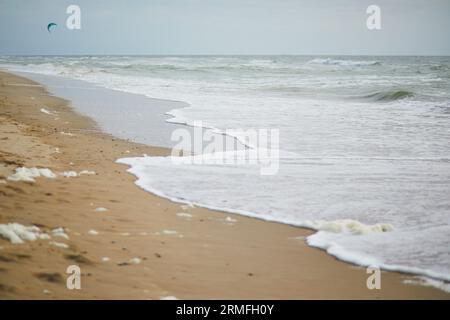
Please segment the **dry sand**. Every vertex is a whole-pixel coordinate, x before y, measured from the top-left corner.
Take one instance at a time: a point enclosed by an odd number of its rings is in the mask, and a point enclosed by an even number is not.
[[[449,298],[449,294],[434,288],[403,283],[414,278],[400,273],[382,272],[382,290],[368,290],[366,286],[367,270],[338,261],[324,252],[307,246],[303,237],[312,234],[310,230],[239,216],[232,216],[237,222],[227,223],[227,213],[183,206],[158,197],[139,189],[134,183],[134,177],[126,172],[127,167],[113,162],[119,157],[168,154],[168,150],[128,142],[100,132],[93,121],[74,112],[67,101],[49,95],[43,86],[26,79],[0,72],[0,181],[0,219],[0,224],[16,222],[26,225],[37,225],[45,232],[58,227],[64,227],[70,239],[58,238],[15,244],[0,238],[0,298],[27,299],[158,299],[169,296],[180,298],[204,299],[237,298],[280,299],[319,298],[324,299]],[[35,183],[3,181],[19,166],[50,168],[53,172],[92,170],[97,174],[70,178],[60,177],[55,179],[37,178]],[[67,290],[65,269],[72,264],[81,266],[81,290]],[[52,245],[51,241],[68,244],[68,249]],[[94,211],[103,206],[107,211]],[[40,108],[48,110],[51,114],[43,113]]]

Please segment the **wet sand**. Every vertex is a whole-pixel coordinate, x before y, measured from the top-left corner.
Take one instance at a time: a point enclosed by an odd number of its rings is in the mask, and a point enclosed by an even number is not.
[[[170,150],[129,142],[101,132],[97,124],[90,119],[74,112],[68,101],[49,95],[43,86],[24,78],[0,72],[0,224],[16,222],[27,226],[36,224],[44,233],[62,226],[70,239],[57,238],[14,244],[0,237],[0,299],[159,299],[165,297],[200,299],[307,299],[311,298],[328,299],[448,299],[450,295],[434,288],[403,283],[416,280],[412,276],[382,271],[381,290],[368,290],[366,284],[368,275],[365,269],[341,262],[321,251],[307,246],[303,239],[313,231],[200,208],[180,205],[145,192],[134,184],[135,177],[126,172],[127,167],[113,162],[122,157],[147,155],[167,155]],[[49,168],[54,172],[90,170],[97,174],[76,177],[36,178],[36,183],[6,181],[16,168],[20,166]],[[74,264],[81,268],[81,290],[67,290],[65,268]],[[51,245],[51,241],[66,244],[67,248]],[[108,211],[95,211],[101,207]],[[235,222],[226,221],[230,216]],[[41,107],[50,113],[41,112]]]

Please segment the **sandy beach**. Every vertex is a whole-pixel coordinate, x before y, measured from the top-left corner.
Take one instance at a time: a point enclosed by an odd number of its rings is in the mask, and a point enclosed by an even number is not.
[[[0,237],[0,299],[159,299],[167,297],[182,299],[447,299],[450,295],[435,288],[417,285],[417,278],[404,274],[382,271],[382,286],[380,290],[368,290],[366,284],[368,275],[365,269],[339,261],[322,251],[307,246],[304,239],[313,231],[275,223],[174,203],[146,192],[134,184],[135,177],[127,172],[127,167],[115,163],[116,159],[127,156],[156,155],[168,155],[170,150],[125,141],[101,132],[95,122],[74,112],[69,102],[49,94],[43,86],[30,80],[0,71],[0,224],[19,223],[25,226],[38,226],[43,233],[51,234],[51,238],[16,244]],[[51,169],[53,173],[88,171],[89,174],[67,177],[60,175],[53,179],[38,177],[35,182],[18,182],[6,180],[18,167]],[[81,267],[81,290],[67,290],[65,268],[74,264]],[[52,229],[63,228],[67,238],[52,234]]]

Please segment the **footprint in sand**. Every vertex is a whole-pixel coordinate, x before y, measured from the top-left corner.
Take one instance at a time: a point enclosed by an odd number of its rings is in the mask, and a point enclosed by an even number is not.
[[[61,274],[56,272],[52,273],[40,272],[42,273],[38,273],[34,274],[35,277],[41,280],[43,280],[52,283],[63,283],[64,281],[64,279]]]
[[[0,292],[7,292],[11,293],[15,292],[15,287],[7,285],[0,283]]]
[[[92,265],[93,263],[93,262],[84,256],[80,254],[66,254],[64,257],[68,260],[74,261],[74,262],[87,265]]]

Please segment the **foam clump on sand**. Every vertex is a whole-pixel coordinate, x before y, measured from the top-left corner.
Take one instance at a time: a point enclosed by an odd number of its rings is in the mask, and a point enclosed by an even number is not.
[[[173,230],[163,230],[161,233],[157,232],[156,231],[155,235],[161,235],[176,236],[179,238],[184,238],[184,235],[178,233],[180,232]]]
[[[136,257],[137,258],[133,258],[128,261],[130,264],[139,264],[141,263],[141,259]]]
[[[40,239],[49,239],[50,237],[49,235],[41,232],[37,226],[25,226],[18,223],[11,223],[7,224],[0,224],[0,236],[8,240],[13,244],[20,244],[26,241],[34,241]]]
[[[98,207],[93,210],[96,212],[105,212],[109,210],[103,207]]]
[[[60,174],[61,175],[65,177],[77,177],[78,175],[78,173],[74,171],[65,171]]]
[[[178,234],[178,232],[174,230],[163,230],[162,233],[166,235],[173,235]]]
[[[35,182],[35,178],[39,177],[43,177],[53,179],[57,177],[57,175],[47,168],[38,168],[34,167],[32,168],[20,167],[15,169],[15,173],[7,177],[7,180],[12,181],[16,181]],[[95,171],[83,170],[79,172],[73,171],[65,171],[58,174],[65,177],[77,177],[83,175],[95,175]]]
[[[40,110],[41,112],[49,115],[53,115],[54,114],[50,111],[44,108],[41,108]]]
[[[181,204],[181,208],[184,210],[188,210],[190,208],[194,208],[195,206],[193,204],[189,203],[190,204],[182,205]]]
[[[67,244],[59,242],[52,241],[48,243],[51,245],[56,246],[56,247],[66,249],[70,247]]]
[[[95,171],[83,170],[79,172],[79,175],[95,175],[96,173]]]
[[[97,174],[93,171],[83,170],[79,172],[73,171],[64,171],[59,174],[65,177],[77,177],[83,175],[93,175]]]
[[[382,223],[371,225],[364,224],[356,220],[348,219],[341,219],[343,220],[328,221],[324,220],[306,221],[303,226],[307,227],[312,228],[317,230],[338,233],[342,233],[359,234],[357,235],[379,232],[388,232],[394,229],[392,226],[393,225]]]
[[[73,137],[74,136],[75,136],[73,133],[61,131],[60,134]]]
[[[96,230],[92,229],[88,231],[88,234],[93,235],[98,235],[99,234]]]
[[[60,227],[60,228],[53,229],[51,232],[52,236],[65,238],[66,239],[67,239],[68,241],[69,237],[65,232],[64,228]]]
[[[187,219],[192,218],[192,215],[188,213],[180,212],[181,213],[176,213],[176,214],[178,217],[187,218]]]
[[[35,182],[35,178],[40,177],[50,178],[51,179],[56,178],[56,174],[53,173],[50,169],[46,168],[37,168],[33,167],[33,168],[20,167],[15,169],[15,173],[6,178],[8,179],[6,180],[12,181],[16,181]]]

